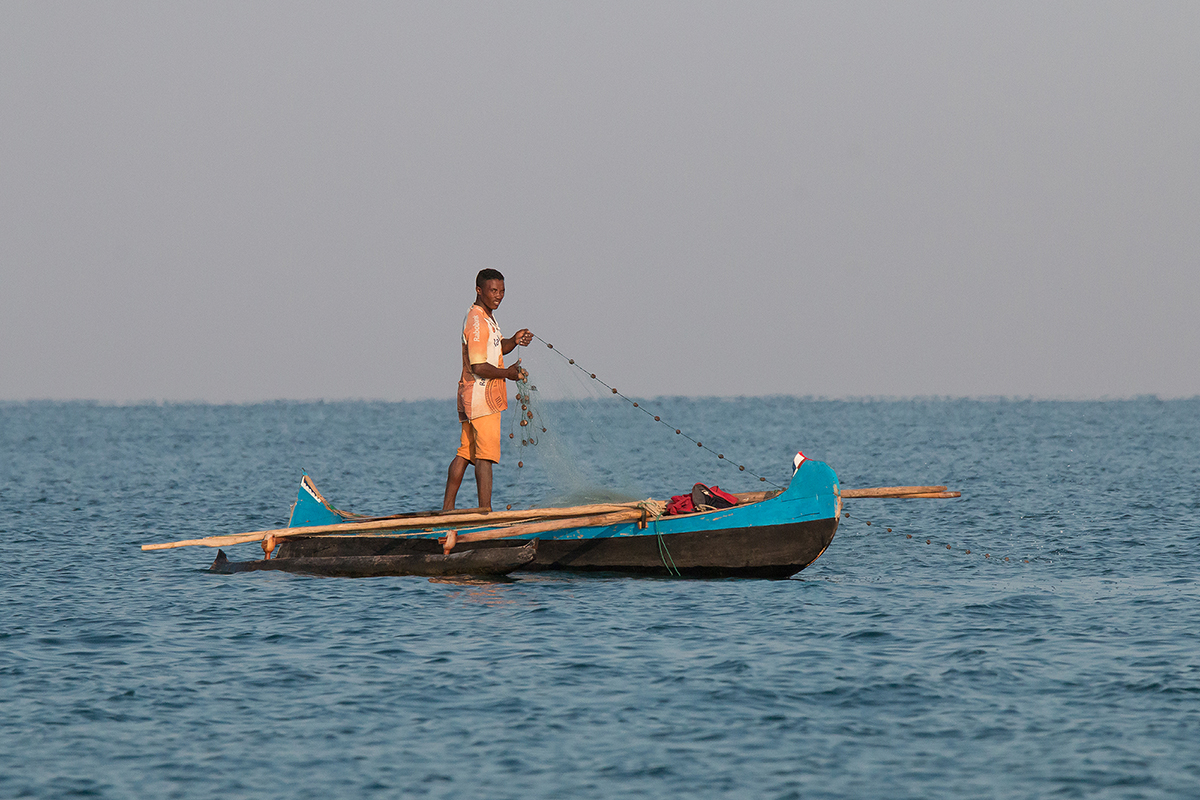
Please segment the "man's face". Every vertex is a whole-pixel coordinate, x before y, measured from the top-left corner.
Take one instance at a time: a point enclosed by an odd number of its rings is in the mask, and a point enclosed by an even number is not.
[[[483,287],[476,287],[478,302],[490,311],[494,311],[500,304],[504,297],[505,289],[503,280],[495,279],[490,279],[485,281]]]

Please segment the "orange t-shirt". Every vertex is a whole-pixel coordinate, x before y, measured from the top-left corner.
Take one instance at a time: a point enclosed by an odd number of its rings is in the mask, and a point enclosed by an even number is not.
[[[473,304],[468,312],[464,321],[462,340],[462,355],[463,367],[458,387],[457,404],[460,420],[474,419],[507,409],[507,391],[505,378],[484,379],[471,372],[471,365],[485,363],[504,369],[504,362],[501,342],[503,337],[495,320],[479,305]]]

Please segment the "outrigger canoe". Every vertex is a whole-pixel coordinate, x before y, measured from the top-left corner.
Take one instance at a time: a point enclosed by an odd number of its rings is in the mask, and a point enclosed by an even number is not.
[[[312,535],[280,529],[277,556],[255,568],[286,569],[291,565],[334,564],[337,559],[421,558],[437,560],[475,552],[477,556],[513,553],[536,541],[536,553],[513,570],[601,571],[661,576],[787,578],[803,570],[820,556],[833,540],[841,513],[842,498],[835,472],[823,462],[803,459],[786,490],[737,494],[739,503],[733,507],[672,516],[657,513],[625,514],[622,522],[608,522],[614,515],[571,517],[572,509],[562,509],[567,525],[556,528],[553,522],[520,525],[520,511],[494,513],[496,524],[478,518],[425,516],[426,528],[388,531],[388,519],[401,528],[403,518],[361,518],[336,509],[322,496],[308,476],[303,477],[288,529],[337,526],[336,535]],[[443,556],[443,543],[452,529],[459,540],[452,553]],[[540,509],[539,519],[553,518],[553,509]],[[235,562],[225,562],[219,571],[235,571]],[[372,529],[356,535],[355,526]]]
[[[141,545],[145,552],[191,546],[221,547],[259,541],[266,557],[260,561],[232,562],[220,550],[210,570],[222,573],[275,570],[334,576],[421,575],[503,575],[516,570],[597,571],[676,576],[788,578],[818,559],[836,534],[844,498],[957,498],[961,494],[944,486],[897,486],[842,490],[831,467],[796,454],[794,476],[786,490],[737,494],[738,504],[717,510],[702,505],[695,513],[664,515],[666,504],[656,501],[491,512],[479,509],[410,513],[371,518],[338,510],[326,501],[308,476],[304,474],[287,528]]]

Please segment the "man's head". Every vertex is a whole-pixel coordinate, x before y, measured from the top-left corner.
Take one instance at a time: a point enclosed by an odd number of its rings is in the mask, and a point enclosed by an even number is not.
[[[503,299],[504,295],[504,277],[498,270],[487,268],[480,271],[477,276],[476,283],[477,298],[476,302],[490,312],[495,310]]]
[[[486,268],[479,271],[476,278],[476,288],[483,288],[487,280],[495,280],[504,281],[504,277],[502,273],[495,269],[490,268]]]

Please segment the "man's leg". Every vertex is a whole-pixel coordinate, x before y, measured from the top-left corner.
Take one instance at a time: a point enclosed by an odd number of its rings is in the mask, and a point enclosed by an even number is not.
[[[477,485],[479,507],[491,511],[492,482],[493,478],[492,462],[482,458],[477,458],[475,462],[475,474]]]
[[[475,428],[475,475],[477,484],[479,507],[491,510],[491,502],[493,482],[493,464],[499,461],[501,446],[501,412],[496,412],[473,421]]]
[[[475,435],[471,423],[466,420],[461,420],[461,426],[460,445],[456,453],[456,457],[449,466],[442,511],[454,510],[456,499],[466,468],[475,458]]]
[[[467,466],[471,462],[457,454],[448,469],[447,481],[442,510],[447,511],[454,509],[457,494]],[[489,497],[490,495],[490,468],[489,470]]]

